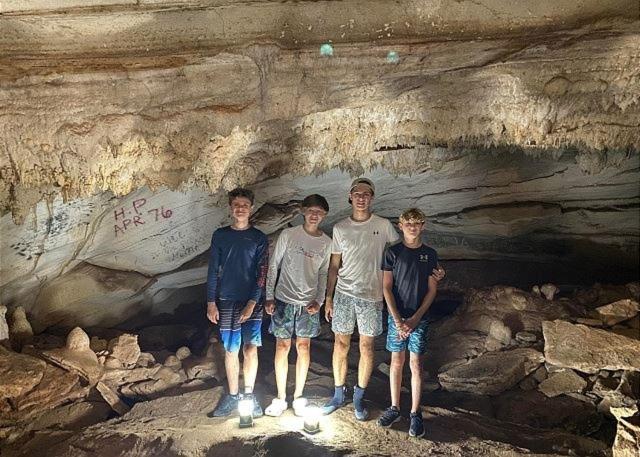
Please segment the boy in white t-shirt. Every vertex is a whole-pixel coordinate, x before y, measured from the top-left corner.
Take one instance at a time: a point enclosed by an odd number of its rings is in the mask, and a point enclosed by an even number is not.
[[[325,317],[332,322],[332,329],[335,335],[333,355],[333,369],[335,388],[334,397],[324,406],[323,413],[328,415],[346,403],[346,390],[345,383],[348,363],[347,358],[350,347],[350,341],[356,322],[358,327],[360,356],[358,368],[358,382],[354,389],[353,398],[356,420],[367,420],[369,414],[364,405],[364,394],[372,373],[374,358],[374,338],[383,332],[383,312],[382,265],[383,253],[386,246],[399,240],[399,236],[389,221],[370,212],[376,186],[367,178],[357,178],[352,183],[349,194],[349,201],[352,206],[352,216],[335,224],[333,231],[333,238],[325,301]],[[437,281],[444,277],[444,270],[439,269],[434,272]]]
[[[325,198],[315,193],[305,198],[302,203],[302,210],[304,217],[304,225],[283,230],[278,238],[270,263],[267,280],[265,309],[272,317],[270,331],[276,338],[275,368],[277,396],[267,408],[264,413],[271,416],[280,416],[288,407],[286,399],[286,383],[288,371],[288,356],[291,345],[291,339],[295,333],[297,355],[295,388],[292,406],[296,415],[302,415],[307,401],[302,395],[310,363],[310,340],[319,334],[320,327],[319,310],[324,299],[331,246],[331,239],[318,228],[330,208]],[[279,268],[280,275],[276,285]]]

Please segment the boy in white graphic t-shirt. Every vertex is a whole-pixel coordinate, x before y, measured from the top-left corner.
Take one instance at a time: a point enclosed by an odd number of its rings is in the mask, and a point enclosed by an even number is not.
[[[275,370],[278,395],[267,408],[264,413],[271,416],[280,416],[288,407],[286,399],[286,384],[288,369],[288,356],[291,344],[291,339],[295,333],[297,355],[295,388],[292,406],[296,415],[302,415],[308,401],[302,396],[310,361],[310,339],[318,336],[320,328],[319,310],[324,298],[331,247],[331,239],[317,228],[330,209],[325,198],[315,193],[305,198],[302,203],[302,211],[305,219],[303,225],[283,230],[279,236],[270,262],[267,280],[265,309],[272,317],[270,331],[276,338]],[[276,285],[279,268],[280,275]]]
[[[345,383],[347,371],[347,359],[351,338],[356,322],[358,327],[360,356],[358,368],[358,382],[354,389],[353,398],[356,420],[366,420],[369,414],[364,405],[364,394],[372,373],[374,357],[374,338],[383,332],[382,312],[383,306],[382,273],[381,267],[384,249],[389,244],[399,240],[399,236],[389,221],[370,212],[375,190],[375,186],[368,178],[357,178],[352,183],[349,195],[349,201],[352,206],[352,216],[337,223],[334,227],[325,303],[325,318],[332,321],[332,329],[335,335],[333,355],[333,369],[335,388],[334,397],[324,406],[323,413],[328,415],[346,403],[346,392]],[[435,273],[439,279],[444,276],[444,270]]]

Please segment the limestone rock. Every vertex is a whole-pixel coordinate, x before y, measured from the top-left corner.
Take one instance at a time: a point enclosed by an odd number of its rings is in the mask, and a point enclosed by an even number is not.
[[[27,393],[40,383],[44,374],[46,363],[43,361],[28,355],[20,354],[7,349],[0,345],[0,399],[11,398],[15,398]]]
[[[155,365],[156,364],[156,360],[152,353],[145,352],[141,352],[141,353],[136,363],[137,367],[143,367],[147,368]]]
[[[582,393],[587,386],[587,381],[586,381],[572,370],[565,370],[553,374],[538,385],[539,390],[549,397],[556,397],[556,396],[572,392]]]
[[[111,357],[118,359],[125,367],[133,367],[140,356],[141,350],[138,344],[138,336],[130,334],[123,334],[109,341],[108,349],[110,353]]]
[[[96,336],[92,336],[90,340],[90,349],[97,353],[104,351],[106,351],[108,347],[108,341],[104,339],[100,338]]]
[[[538,338],[536,335],[530,332],[526,332],[522,331],[524,332],[518,332],[515,337],[515,338],[518,342],[528,344],[532,344],[536,342]]]
[[[66,344],[64,348],[50,350],[42,352],[42,356],[53,363],[66,369],[75,371],[82,375],[92,386],[96,384],[102,375],[102,367],[96,355],[90,348],[90,340],[87,334],[81,328],[77,327],[70,331],[67,337]]]
[[[112,409],[120,415],[126,414],[130,409],[122,400],[115,391],[102,382],[97,382],[96,388],[102,396],[106,402],[106,403],[110,405]]]
[[[6,306],[0,304],[0,341],[7,340],[9,339],[9,328],[6,319],[6,314],[7,310]]]
[[[514,386],[526,376],[537,369],[544,360],[543,354],[530,348],[520,348],[507,351],[487,353],[462,365],[450,369],[439,374],[438,379],[444,390],[472,392],[478,394],[496,395]]]
[[[596,373],[601,370],[633,370],[640,371],[640,341],[628,338],[600,329],[593,328],[582,325],[575,325],[565,321],[543,322],[543,331],[545,342],[545,357],[547,362],[560,367],[569,368],[586,373]]]
[[[181,361],[185,360],[185,359],[191,355],[191,352],[189,348],[185,346],[181,346],[176,352],[176,357]]]
[[[9,333],[12,346],[18,351],[22,350],[23,345],[29,343],[33,337],[33,330],[27,318],[25,310],[22,306],[18,306],[13,311],[9,329]]]
[[[637,315],[640,310],[640,306],[637,301],[629,299],[623,299],[595,309],[601,319],[606,325],[611,326],[630,319]]]
[[[559,290],[558,287],[553,284],[548,283],[541,286],[540,287],[540,291],[544,297],[548,300],[552,301]]]
[[[201,357],[192,356],[184,360],[183,364],[186,374],[189,379],[207,379],[214,378],[222,382],[226,376],[224,365],[224,349],[222,345],[217,339],[213,338],[208,345],[205,355]]]
[[[166,367],[176,371],[182,368],[182,363],[180,359],[176,356],[174,355],[169,355],[165,360],[163,365]]]
[[[637,457],[640,453],[640,418],[638,417],[627,419],[619,419],[617,425],[617,432],[612,450],[613,454],[613,457]]]

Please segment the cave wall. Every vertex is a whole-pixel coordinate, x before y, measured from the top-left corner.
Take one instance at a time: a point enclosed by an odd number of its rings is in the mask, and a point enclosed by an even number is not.
[[[574,283],[602,280],[621,282],[638,277],[640,170],[640,4],[630,0],[510,2],[500,0],[233,2],[220,0],[180,1],[41,0],[28,2],[6,1],[0,5],[0,293],[3,304],[27,306],[38,329],[53,324],[113,325],[138,313],[167,311],[186,300],[196,300],[206,273],[206,252],[213,229],[228,221],[224,191],[245,184],[257,190],[256,224],[270,234],[291,223],[300,223],[296,203],[311,191],[326,195],[332,208],[325,229],[349,212],[344,194],[353,175],[367,174],[379,184],[374,210],[393,220],[405,206],[419,206],[429,215],[426,238],[452,266],[449,278],[463,286],[530,279]],[[320,44],[332,43],[332,55],[321,55]]]

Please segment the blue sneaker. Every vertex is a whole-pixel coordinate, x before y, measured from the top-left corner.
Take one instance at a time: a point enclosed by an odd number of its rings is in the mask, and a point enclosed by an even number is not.
[[[323,406],[322,411],[323,415],[327,415],[332,413],[339,408],[346,404],[346,386],[335,387],[335,392],[333,398]]]
[[[238,405],[238,396],[234,395],[226,394],[220,401],[217,406],[215,410],[207,414],[208,417],[224,417],[229,416],[232,412],[237,411]]]
[[[355,414],[356,419],[360,421],[364,421],[368,419],[369,415],[368,411],[364,405],[364,399],[365,389],[360,387],[357,384],[354,389],[353,402],[354,402]]]
[[[423,422],[423,418],[421,412],[416,413],[411,413],[410,422],[409,435],[413,437],[419,438],[425,435],[425,431]]]
[[[390,406],[390,407],[386,409],[378,420],[378,425],[389,428],[393,424],[397,422],[401,419],[400,412],[398,408],[394,406]]]

